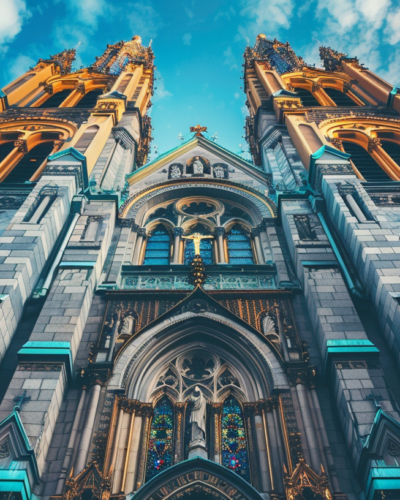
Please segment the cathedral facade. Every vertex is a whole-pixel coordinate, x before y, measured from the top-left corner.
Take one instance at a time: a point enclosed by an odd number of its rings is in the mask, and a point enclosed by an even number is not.
[[[253,161],[247,161],[216,143],[203,125],[194,124],[180,145],[148,161],[152,128],[148,112],[153,92],[154,56],[150,47],[143,46],[140,37],[110,45],[90,67],[73,71],[74,50],[67,50],[42,61],[0,91],[0,500],[120,500],[125,497],[135,500],[273,500],[379,500],[400,498],[400,121],[400,92],[358,61],[328,47],[320,47],[322,67],[309,66],[286,44],[260,36],[244,53],[244,91],[249,114],[244,127]]]

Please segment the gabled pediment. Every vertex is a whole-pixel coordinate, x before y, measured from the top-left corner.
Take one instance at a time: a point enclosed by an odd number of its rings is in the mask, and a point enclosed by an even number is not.
[[[38,469],[35,455],[30,443],[19,414],[19,408],[15,407],[13,411],[0,423],[0,465],[1,475],[0,482],[9,482],[7,488],[11,488],[10,491],[19,492],[24,500],[30,498],[33,485],[38,483],[39,479]],[[15,475],[15,469],[19,469],[17,475]]]
[[[216,178],[224,173],[220,168],[217,174],[212,169],[216,167],[221,167],[227,171],[231,172],[237,169],[242,173],[259,182],[266,183],[266,174],[260,169],[256,167],[242,158],[203,136],[195,136],[181,145],[159,156],[154,160],[137,170],[131,173],[127,178],[130,185],[137,183],[143,179],[155,173],[167,170],[170,178],[170,174],[169,169],[176,166],[175,175],[179,175],[178,169],[180,169],[183,178],[186,174],[186,168],[192,165],[194,158],[199,157],[204,166],[204,177],[210,176]],[[211,169],[206,172],[209,163]]]

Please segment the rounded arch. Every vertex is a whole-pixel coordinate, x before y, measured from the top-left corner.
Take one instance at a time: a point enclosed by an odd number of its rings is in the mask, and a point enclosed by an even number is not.
[[[167,319],[134,337],[122,348],[117,357],[114,368],[114,374],[110,382],[110,388],[119,388],[124,387],[129,398],[149,401],[156,388],[157,382],[169,364],[177,357],[191,350],[200,349],[218,357],[233,367],[240,361],[241,388],[249,401],[267,398],[274,388],[288,387],[282,364],[282,356],[276,347],[258,333],[230,319],[211,311],[204,311],[200,315],[189,311],[174,316],[173,321]],[[178,389],[180,399],[183,397],[184,389]],[[171,396],[176,397],[176,391],[170,391]],[[187,308],[192,308],[190,302]]]
[[[216,198],[228,201],[233,200],[238,202],[246,208],[249,208],[254,218],[254,223],[260,223],[263,218],[270,218],[276,216],[276,207],[272,200],[263,196],[260,192],[250,188],[230,181],[206,179],[202,179],[195,182],[183,182],[180,180],[172,180],[155,186],[151,189],[146,189],[129,197],[120,208],[120,215],[125,218],[126,217],[134,218],[138,224],[141,224],[146,212],[150,209],[164,202],[169,199],[177,199],[190,196],[203,196]]]
[[[262,500],[261,495],[246,481],[232,471],[214,462],[200,458],[195,458],[177,464],[162,472],[154,478],[142,486],[135,495],[135,500],[147,500],[154,497],[162,489],[165,493],[164,500],[175,498],[177,494],[184,500],[188,494],[187,500],[194,499],[193,492],[200,494],[212,491],[213,498],[216,500],[231,500],[232,496],[232,491],[235,491],[235,500]]]
[[[204,226],[205,229],[212,232],[212,233],[215,231],[216,225],[215,223],[209,220],[201,218],[194,218],[192,219],[186,220],[186,221],[182,223],[182,228],[185,234],[187,233],[197,225]]]
[[[172,222],[167,219],[161,218],[157,218],[159,219],[152,220],[146,223],[145,228],[146,228],[146,232],[148,235],[158,227],[156,226],[158,226],[162,225],[168,232],[172,234],[172,232],[175,226]]]
[[[230,219],[223,224],[223,228],[224,227],[226,232],[228,232],[237,224],[241,226],[244,230],[250,233],[252,229],[252,226],[246,221],[240,218],[232,218],[234,219]]]
[[[351,116],[353,117],[325,120],[319,125],[320,131],[341,149],[353,155],[352,161],[356,172],[359,177],[363,177],[367,180],[362,170],[356,163],[354,155],[358,153],[363,155],[363,159],[358,163],[371,163],[370,167],[373,171],[373,179],[377,176],[385,180],[385,177],[396,181],[400,180],[400,170],[399,157],[393,147],[387,147],[388,144],[400,144],[400,120],[396,119],[384,119],[380,117],[371,117],[365,118],[361,116]],[[349,143],[351,151],[346,151],[345,143]],[[382,140],[385,144],[382,148]],[[352,143],[355,147],[351,147]]]

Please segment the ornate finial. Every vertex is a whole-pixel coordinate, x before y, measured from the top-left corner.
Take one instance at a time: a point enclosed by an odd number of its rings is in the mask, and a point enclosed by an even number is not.
[[[204,285],[206,278],[205,267],[201,255],[195,255],[193,259],[191,264],[190,275],[190,280],[195,287]]]
[[[74,62],[76,54],[76,49],[67,49],[63,51],[54,55],[50,55],[48,59],[39,59],[39,60],[35,68],[39,68],[52,63],[57,67],[61,74],[67,74],[71,72],[72,64]]]
[[[346,58],[348,54],[338,52],[329,47],[322,46],[319,48],[320,58],[326,71],[336,71],[340,69],[342,59]]]
[[[207,132],[207,127],[203,127],[199,125],[198,125],[194,127],[190,127],[190,132],[196,132],[196,136],[201,136],[202,134],[202,132]]]

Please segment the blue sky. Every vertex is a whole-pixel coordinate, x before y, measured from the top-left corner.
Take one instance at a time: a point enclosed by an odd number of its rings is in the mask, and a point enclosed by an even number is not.
[[[76,68],[89,64],[104,51],[106,44],[129,39],[136,34],[142,36],[144,44],[152,43],[156,58],[157,74],[156,89],[151,112],[154,130],[154,143],[161,153],[179,144],[178,133],[187,134],[189,127],[198,123],[207,127],[211,135],[218,131],[219,143],[237,153],[241,144],[246,148],[244,138],[245,96],[241,88],[242,55],[246,44],[253,44],[258,33],[290,42],[295,51],[311,64],[319,64],[318,45],[325,44],[359,58],[367,66],[395,85],[400,85],[400,0],[225,0],[188,0],[184,2],[167,0],[124,1],[100,0],[0,0],[0,88],[22,73],[39,59],[67,48],[77,48]]]

